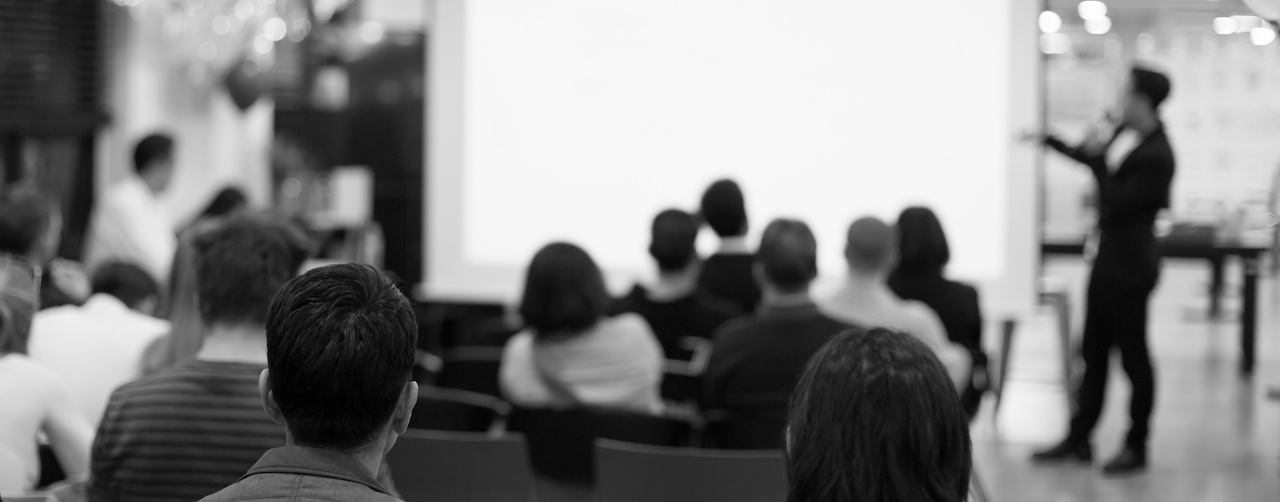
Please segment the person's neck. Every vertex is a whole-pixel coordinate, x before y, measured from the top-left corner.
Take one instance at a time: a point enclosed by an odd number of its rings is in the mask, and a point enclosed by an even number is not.
[[[1138,133],[1145,138],[1155,132],[1159,127],[1160,122],[1158,117],[1154,115],[1146,117],[1138,118],[1132,121],[1132,123],[1128,124],[1128,127]]]
[[[340,453],[356,460],[363,466],[374,479],[378,479],[383,459],[387,451],[386,444],[386,434],[382,434],[373,443],[364,445],[354,450],[341,450],[313,445],[301,445],[297,443],[286,425],[286,444],[290,446],[315,448]]]
[[[686,271],[676,272],[659,272],[657,279],[648,290],[646,296],[651,300],[660,302],[677,300],[686,297],[694,292],[697,286],[697,278],[695,274],[691,274]]]
[[[743,235],[721,237],[718,250],[718,254],[750,254],[751,252],[745,234]]]
[[[761,291],[761,305],[765,307],[778,308],[792,307],[806,305],[813,303],[808,287],[800,291],[788,292],[782,291],[777,288],[765,284]]]
[[[241,324],[229,325],[220,323],[209,327],[201,349],[196,355],[197,360],[216,362],[267,363],[266,336],[264,327]]]
[[[879,292],[887,289],[887,275],[884,271],[878,270],[867,270],[858,268],[850,267],[848,272],[846,289],[858,292]]]

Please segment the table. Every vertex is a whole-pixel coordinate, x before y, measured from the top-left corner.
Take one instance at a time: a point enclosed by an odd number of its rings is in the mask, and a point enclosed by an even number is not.
[[[1246,236],[1237,238],[1219,238],[1212,242],[1194,242],[1182,240],[1161,240],[1161,253],[1166,258],[1204,259],[1210,262],[1213,273],[1210,290],[1210,316],[1217,316],[1220,312],[1220,295],[1222,287],[1223,265],[1227,257],[1238,256],[1242,264],[1242,276],[1241,290],[1242,304],[1241,327],[1241,352],[1240,371],[1247,376],[1252,374],[1256,363],[1257,295],[1258,278],[1260,273],[1260,260],[1264,253],[1270,249],[1270,239],[1259,236]],[[1041,245],[1042,255],[1084,255],[1084,238],[1059,238],[1045,238]]]

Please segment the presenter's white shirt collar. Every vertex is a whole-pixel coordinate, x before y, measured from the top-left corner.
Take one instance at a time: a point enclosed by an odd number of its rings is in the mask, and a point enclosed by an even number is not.
[[[717,254],[752,254],[745,236],[736,236],[734,237],[727,237],[721,238]]]

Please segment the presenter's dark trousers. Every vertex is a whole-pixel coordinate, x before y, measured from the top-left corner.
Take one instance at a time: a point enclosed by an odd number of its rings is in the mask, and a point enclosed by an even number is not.
[[[1077,393],[1077,407],[1071,421],[1069,441],[1088,441],[1099,419],[1104,403],[1112,350],[1119,351],[1123,369],[1133,385],[1129,411],[1131,422],[1125,445],[1145,453],[1155,394],[1155,378],[1147,341],[1148,302],[1155,285],[1155,279],[1134,281],[1132,277],[1111,267],[1100,267],[1096,265],[1092,271],[1087,293],[1085,322],[1082,351],[1086,368]]]

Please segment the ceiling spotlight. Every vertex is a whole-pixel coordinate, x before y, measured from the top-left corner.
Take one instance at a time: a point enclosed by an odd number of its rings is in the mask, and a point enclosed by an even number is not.
[[[1087,19],[1084,23],[1085,29],[1088,33],[1095,35],[1100,35],[1108,33],[1112,27],[1112,23],[1109,17],[1103,16],[1103,17],[1091,19]]]
[[[1043,11],[1039,17],[1039,26],[1042,32],[1046,34],[1057,33],[1061,28],[1063,23],[1061,17],[1053,11]]]
[[[1040,35],[1040,49],[1044,54],[1055,55],[1065,54],[1070,52],[1072,44],[1070,37],[1062,33],[1048,33]]]
[[[1272,28],[1266,27],[1259,27],[1251,30],[1250,33],[1250,38],[1253,44],[1260,46],[1265,46],[1273,42],[1277,37],[1277,33]]]
[[[1105,17],[1108,11],[1107,5],[1101,1],[1097,0],[1086,0],[1079,3],[1078,8],[1078,12],[1081,18],[1085,20],[1093,20]]]
[[[1227,35],[1236,33],[1240,23],[1234,17],[1227,17],[1216,17],[1213,21],[1213,26],[1214,32],[1220,35]]]

